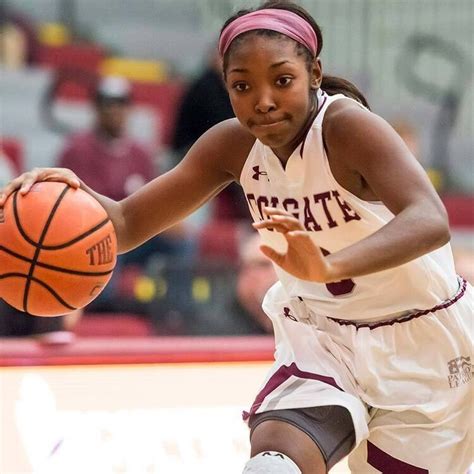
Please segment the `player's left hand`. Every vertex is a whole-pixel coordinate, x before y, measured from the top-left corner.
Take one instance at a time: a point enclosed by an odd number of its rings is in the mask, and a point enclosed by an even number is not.
[[[324,257],[320,248],[315,245],[308,233],[303,227],[301,223],[291,214],[284,210],[270,207],[265,207],[264,212],[269,219],[253,224],[254,229],[272,229],[283,234],[287,241],[288,245],[286,253],[279,253],[272,248],[266,245],[261,245],[260,248],[265,255],[287,272],[300,279],[305,280],[323,283],[335,281],[334,270],[327,258]]]

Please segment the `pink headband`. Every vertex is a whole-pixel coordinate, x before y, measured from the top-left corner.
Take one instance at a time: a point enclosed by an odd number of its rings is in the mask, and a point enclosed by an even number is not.
[[[275,31],[283,34],[287,36],[306,47],[312,54],[315,57],[317,53],[317,38],[315,32],[309,23],[304,19],[295,13],[281,9],[266,9],[255,11],[239,17],[230,23],[223,31],[219,40],[219,52],[223,57],[233,40],[239,35],[246,32],[259,29],[263,29]]]

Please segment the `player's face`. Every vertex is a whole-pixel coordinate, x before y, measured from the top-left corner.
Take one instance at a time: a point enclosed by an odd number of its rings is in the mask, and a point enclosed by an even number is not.
[[[226,72],[226,83],[233,109],[240,123],[264,144],[272,148],[280,158],[287,158],[295,148],[315,104],[313,88],[319,86],[321,69],[319,63],[315,63],[312,73],[309,73],[303,56],[297,54],[294,41],[283,38],[271,38],[253,35],[243,41],[230,55]]]

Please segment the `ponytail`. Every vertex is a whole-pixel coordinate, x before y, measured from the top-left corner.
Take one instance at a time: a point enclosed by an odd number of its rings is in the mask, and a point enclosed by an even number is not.
[[[339,77],[327,75],[323,75],[321,87],[328,95],[342,94],[357,101],[363,105],[370,110],[370,107],[366,99],[362,93],[354,84],[347,80]]]

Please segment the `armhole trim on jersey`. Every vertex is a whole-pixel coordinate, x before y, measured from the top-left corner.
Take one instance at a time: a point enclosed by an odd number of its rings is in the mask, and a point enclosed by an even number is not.
[[[358,202],[363,205],[373,206],[377,208],[380,206],[385,206],[382,200],[372,201],[368,201],[361,198],[357,196],[348,190],[339,183],[333,174],[329,164],[328,153],[327,147],[323,131],[322,123],[324,119],[324,113],[321,120],[321,122],[319,125],[321,129],[321,136],[323,145],[324,161],[323,165],[325,166],[329,176],[332,181],[336,184],[338,188],[350,197]],[[326,106],[326,110],[323,112],[325,113],[331,104],[338,100],[345,99],[349,100],[365,110],[369,110],[365,106],[354,99],[346,96],[342,94],[337,94],[333,96],[328,96],[332,99]]]
[[[239,184],[243,187],[242,183],[246,181],[245,180],[249,173],[249,169],[251,160],[251,158],[256,152],[256,148],[259,146],[260,142],[256,139],[249,152],[246,158],[241,171],[239,178]]]

